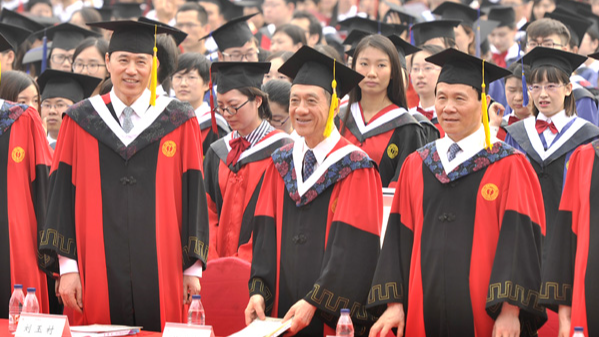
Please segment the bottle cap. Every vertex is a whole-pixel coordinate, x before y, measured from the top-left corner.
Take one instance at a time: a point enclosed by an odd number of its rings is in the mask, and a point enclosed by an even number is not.
[[[578,326],[574,328],[574,331],[577,332],[583,332],[584,330],[584,328],[579,326]]]
[[[37,289],[33,287],[29,287],[28,289],[27,287],[27,292],[35,292],[36,290]]]
[[[15,284],[14,287],[14,289],[22,289],[23,287],[23,285],[21,284]]]
[[[346,308],[345,309],[341,309],[341,314],[347,313],[348,315],[350,311],[350,310]]]
[[[201,295],[192,295],[192,300],[197,300],[195,299],[199,300],[201,299]]]

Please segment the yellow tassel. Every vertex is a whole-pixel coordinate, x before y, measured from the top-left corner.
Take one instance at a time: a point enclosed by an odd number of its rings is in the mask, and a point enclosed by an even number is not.
[[[329,110],[326,126],[323,134],[325,138],[329,137],[333,130],[334,126],[334,115],[339,103],[336,91],[337,83],[335,77],[335,68],[336,60],[334,60],[333,71],[332,91],[331,104]]]
[[[486,87],[484,79],[484,61],[483,59],[482,68],[482,91],[481,95],[482,107],[482,114],[483,124],[485,135],[485,143],[488,150],[492,149],[491,139],[490,134],[489,119],[487,107],[487,102],[485,90]]]
[[[150,105],[155,107],[156,103],[156,99],[157,77],[157,55],[156,36],[157,26],[155,26],[155,44],[153,50],[152,66],[151,73],[150,91],[151,91]]]

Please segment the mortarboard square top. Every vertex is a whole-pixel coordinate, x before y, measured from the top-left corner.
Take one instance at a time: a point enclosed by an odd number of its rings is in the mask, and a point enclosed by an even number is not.
[[[515,17],[515,12],[513,7],[507,6],[494,6],[489,9],[487,19],[500,22],[499,27],[508,26],[512,26],[516,24]]]
[[[452,2],[444,2],[436,8],[432,13],[441,16],[442,19],[447,20],[462,20],[461,24],[467,26],[472,27],[474,23],[478,18],[478,11],[466,5],[461,4]]]
[[[394,13],[398,15],[400,20],[402,24],[414,24],[418,21],[416,17],[409,12],[402,6],[398,5],[394,3],[389,2],[385,2],[389,8],[388,12],[384,14],[383,20],[384,18],[383,22],[391,13]]]
[[[177,45],[178,46],[184,41],[188,34],[176,28],[158,21],[153,20],[142,16],[140,16],[137,21],[140,22],[147,23],[152,25],[156,25],[173,30],[175,32],[171,34],[170,34],[173,38]]]
[[[216,83],[218,83],[217,92],[222,94],[234,89],[237,89],[249,87],[261,88],[264,76],[270,70],[271,62],[213,62],[211,68],[212,76],[216,78]]]
[[[319,86],[328,92],[332,94],[333,90],[332,87],[333,75],[334,71],[337,84],[336,92],[338,97],[343,97],[357,85],[365,77],[339,62],[307,46],[303,46],[287,61],[277,71],[293,79],[292,85],[298,84]]]
[[[155,44],[155,34],[174,34],[177,32],[170,28],[129,20],[122,21],[98,22],[86,24],[89,26],[102,28],[113,31],[111,39],[109,43],[109,53],[117,51],[121,51],[133,53],[140,53],[153,55],[153,48]]]
[[[542,47],[536,47],[529,52],[521,59],[524,64],[530,65],[532,71],[544,66],[549,66],[558,68],[570,76],[582,63],[586,61],[587,57],[557,49]]]
[[[247,21],[258,13],[239,17],[228,22],[212,32],[200,39],[204,39],[212,36],[217,44],[219,50],[222,52],[227,49],[232,48],[241,47],[253,38],[253,35],[248,25]]]
[[[44,35],[51,41],[53,42],[53,48],[60,48],[66,50],[71,50],[76,48],[79,43],[88,37],[100,37],[100,34],[69,23],[64,23],[33,33],[37,38],[42,39]]]
[[[592,21],[588,20],[584,17],[573,13],[568,11],[561,8],[556,8],[553,12],[549,13],[545,13],[544,18],[550,18],[558,21],[564,24],[568,29],[570,33],[571,37],[576,37],[578,40],[578,47],[582,42],[582,40],[588,28],[592,26]]]
[[[40,89],[42,101],[46,99],[59,97],[69,99],[75,103],[91,96],[96,87],[99,85],[102,79],[90,76],[69,72],[60,71],[51,69],[46,69],[37,80]]]
[[[357,46],[362,39],[367,36],[372,35],[370,34],[372,33],[357,29],[353,29],[349,34],[343,42],[344,45],[351,45],[351,48],[345,53],[349,56],[353,56],[354,53]]]
[[[482,90],[483,76],[482,78],[483,63],[482,59],[466,54],[455,49],[450,48],[424,59],[428,62],[438,65],[442,67],[437,83],[458,84],[465,84]],[[490,83],[511,74],[511,72],[506,69],[484,61],[484,78],[486,86]]]
[[[406,60],[406,56],[410,55],[417,52],[421,50],[421,49],[413,45],[399,37],[395,35],[387,36],[395,46],[398,53],[400,63],[403,69],[407,69]]]
[[[412,26],[412,30],[414,37],[414,41],[416,46],[424,45],[428,41],[434,38],[450,38],[455,39],[455,33],[453,28],[458,26],[462,21],[456,20],[437,20],[435,21],[425,22],[416,24]]]
[[[8,41],[0,32],[0,52],[3,52],[12,48],[11,44]]]
[[[16,52],[20,45],[31,35],[31,31],[22,28],[18,26],[12,25],[13,24],[0,23],[0,32],[6,40],[10,47],[4,50],[11,49]]]
[[[45,26],[25,16],[14,11],[9,10],[4,8],[0,14],[0,22],[9,24],[23,28],[33,32],[44,29]]]

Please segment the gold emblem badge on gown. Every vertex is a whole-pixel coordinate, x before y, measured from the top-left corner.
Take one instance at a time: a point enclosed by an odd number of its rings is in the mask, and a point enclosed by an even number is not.
[[[167,157],[172,157],[175,155],[177,148],[177,146],[175,142],[170,140],[165,142],[164,143],[162,147],[162,153]]]
[[[14,148],[12,152],[12,158],[14,162],[19,163],[23,161],[25,157],[25,152],[23,148],[18,146]]]
[[[392,144],[389,145],[387,149],[387,153],[390,158],[393,159],[397,156],[399,152],[398,147],[397,145],[392,143]]]
[[[483,186],[481,190],[481,194],[484,199],[488,201],[494,201],[498,196],[499,192],[498,187],[494,184],[492,183],[488,183]]]

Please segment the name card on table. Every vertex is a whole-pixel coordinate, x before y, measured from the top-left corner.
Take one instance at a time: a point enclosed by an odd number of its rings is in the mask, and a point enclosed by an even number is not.
[[[37,314],[30,314],[22,313],[20,316],[18,325],[15,333],[15,337],[71,337],[71,334],[68,322],[67,316],[59,315]]]
[[[212,326],[207,326],[191,325],[179,323],[169,323],[167,322],[164,329],[162,337],[215,337]]]

